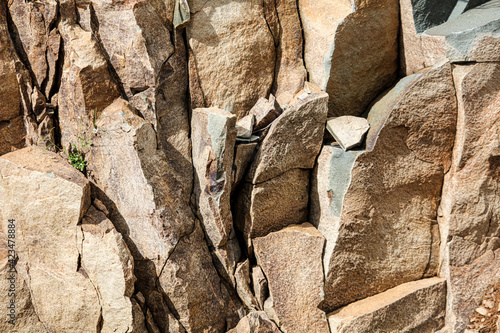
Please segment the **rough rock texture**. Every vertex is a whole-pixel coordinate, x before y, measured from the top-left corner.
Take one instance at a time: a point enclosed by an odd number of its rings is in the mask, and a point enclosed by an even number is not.
[[[313,175],[310,220],[326,238],[324,262],[326,280],[324,308],[330,311],[353,301],[370,296],[409,281],[416,280],[436,273],[436,267],[431,264],[438,245],[433,239],[438,236],[435,228],[440,191],[444,174],[449,168],[454,137],[456,117],[456,104],[450,64],[444,63],[421,74],[404,79],[373,106],[368,117],[371,127],[367,136],[366,151],[347,151],[331,146],[324,146]],[[388,239],[399,239],[395,243]],[[419,110],[418,114],[411,110]]]
[[[202,96],[206,107],[219,107],[236,114],[239,119],[246,115],[250,109],[260,97],[267,97],[270,91],[273,80],[275,53],[273,38],[264,19],[262,1],[250,0],[252,1],[235,2],[227,0],[195,0],[190,3],[191,14],[191,20],[187,25],[187,37],[192,56],[189,57],[190,67],[190,76],[196,76],[199,81]]]
[[[453,154],[453,161],[450,171],[445,178],[439,220],[442,239],[447,239],[441,245],[441,272],[449,280],[447,323],[453,331],[460,331],[465,329],[471,315],[479,305],[483,296],[489,288],[500,281],[500,207],[498,194],[500,190],[500,149],[500,116],[498,112],[500,105],[500,64],[496,62],[455,67],[453,74],[457,90],[458,104],[457,132]]]
[[[348,150],[361,144],[367,131],[368,131],[370,126],[365,118],[349,116],[343,116],[341,117],[331,118],[327,120],[326,128],[334,138],[340,145],[344,150]]]
[[[402,51],[401,64],[403,71],[408,75],[416,72],[425,67],[431,66],[442,58],[447,58],[453,62],[473,61],[482,62],[500,60],[497,50],[500,44],[500,36],[498,27],[500,23],[500,1],[496,0],[488,1],[470,1],[475,5],[460,9],[457,1],[444,1],[444,7],[442,2],[400,0],[403,37],[401,41],[401,47]],[[451,15],[450,7],[460,15]],[[440,10],[436,10],[436,6],[440,6]]]
[[[46,328],[51,331],[87,332],[90,327],[97,328],[102,313],[98,294],[92,281],[83,268],[79,266],[79,256],[77,239],[79,230],[77,226],[90,204],[90,186],[87,179],[58,156],[41,148],[30,147],[0,157],[1,182],[0,187],[1,198],[0,205],[0,215],[3,233],[7,234],[8,226],[8,219],[15,219],[15,230],[16,238],[22,240],[15,243],[15,249],[18,259],[16,266],[18,276],[27,283],[36,315]],[[2,303],[9,299],[4,293]]]
[[[330,2],[324,1],[300,0],[299,4],[305,39],[305,50],[304,57],[306,67],[310,75],[309,80],[330,95],[328,116],[361,115],[372,100],[395,81],[397,74],[397,65],[398,49],[397,40],[399,24],[398,15],[398,5],[395,1],[359,0]]]
[[[258,264],[263,270],[268,280],[270,292],[274,302],[273,306],[282,328],[288,332],[329,332],[325,313],[318,308],[322,300],[323,292],[323,273],[321,258],[324,242],[323,236],[309,223],[298,225],[293,225],[263,237],[254,238],[253,243]],[[290,244],[285,248],[282,244]]]
[[[233,329],[228,331],[227,333],[276,333],[280,332],[279,328],[268,318],[265,312],[261,311],[252,312],[240,320],[237,326]]]
[[[355,302],[328,315],[331,332],[335,333],[346,332],[388,332],[413,332],[432,333],[440,329],[444,324],[444,320],[446,297],[446,281],[441,278],[430,278],[406,283],[371,297]]]

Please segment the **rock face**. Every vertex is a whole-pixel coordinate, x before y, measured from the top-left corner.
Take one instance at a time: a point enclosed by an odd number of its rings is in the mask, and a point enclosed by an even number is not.
[[[192,56],[190,60],[190,75],[198,78],[205,106],[222,108],[236,114],[239,119],[246,115],[250,109],[260,97],[267,97],[270,91],[273,80],[275,53],[273,38],[264,19],[262,1],[254,1],[234,2],[227,0],[220,0],[200,1],[196,0],[190,3],[191,19],[187,26],[187,37]]]
[[[324,146],[313,175],[310,220],[326,238],[324,262],[326,280],[324,309],[332,310],[353,301],[370,296],[409,281],[436,274],[433,255],[437,252],[438,243],[433,239],[438,237],[436,215],[443,175],[449,169],[456,121],[456,105],[450,63],[444,63],[421,74],[404,79],[373,106],[368,117],[371,127],[367,136],[366,151],[347,151],[331,146]],[[399,239],[395,244],[385,239]],[[416,114],[410,110],[420,110]],[[399,173],[403,167],[404,174]]]
[[[475,61],[479,62],[494,61],[499,61],[499,55],[495,50],[499,48],[500,38],[498,28],[500,17],[500,1],[496,0],[488,1],[470,1],[465,8],[460,6],[460,2],[454,1],[447,1],[438,4],[431,1],[420,1],[400,0],[402,28],[403,33],[402,44],[403,55],[401,64],[406,74],[412,74],[427,66],[431,66],[442,58],[447,58],[452,62]]]
[[[458,126],[453,153],[453,162],[449,172],[445,178],[439,218],[441,238],[448,241],[441,243],[442,273],[449,280],[447,323],[455,332],[466,329],[472,314],[489,288],[500,281],[499,264],[499,236],[500,228],[498,194],[500,184],[499,171],[500,117],[498,110],[500,99],[500,65],[496,63],[482,63],[473,65],[455,67],[453,74],[458,98]]]
[[[321,259],[324,242],[323,236],[309,223],[298,225],[292,225],[263,237],[258,237],[253,240],[257,262],[264,272],[268,279],[270,292],[274,302],[274,309],[283,329],[288,332],[329,332],[325,314],[318,307],[322,300],[323,273]],[[283,244],[291,244],[288,248],[283,247]]]
[[[299,6],[305,39],[304,58],[306,67],[310,75],[310,81],[318,86],[330,95],[328,116],[352,115],[357,116],[361,115],[372,100],[395,81],[397,73],[397,61],[398,53],[397,38],[399,25],[398,18],[398,4],[393,1],[363,1],[359,0],[330,2],[325,1],[299,0]]]
[[[444,325],[444,320],[446,297],[446,284],[444,279],[438,278],[430,278],[406,283],[371,297],[353,303],[333,313],[328,316],[331,331],[336,333],[345,332],[435,332]]]

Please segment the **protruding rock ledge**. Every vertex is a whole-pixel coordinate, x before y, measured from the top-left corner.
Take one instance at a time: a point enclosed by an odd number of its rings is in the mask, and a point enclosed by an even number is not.
[[[329,324],[332,333],[370,333],[375,332],[396,333],[417,332],[434,333],[444,325],[444,319],[446,299],[446,283],[445,279],[435,277],[403,284],[376,295],[350,304],[328,315]]]

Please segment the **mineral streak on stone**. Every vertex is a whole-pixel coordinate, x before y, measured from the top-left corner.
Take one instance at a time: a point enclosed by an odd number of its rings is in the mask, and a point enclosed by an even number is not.
[[[323,236],[309,223],[298,225],[293,225],[276,232],[271,233],[266,236],[253,239],[253,243],[258,264],[263,270],[268,280],[270,292],[274,302],[274,309],[283,330],[287,332],[329,332],[325,314],[318,307],[323,299],[323,286],[324,282],[321,258],[324,242]],[[290,244],[285,248],[283,244]]]
[[[430,333],[438,331],[444,324],[444,320],[446,297],[446,282],[443,278],[434,278],[426,279],[405,283],[381,293],[350,304],[328,315],[328,319],[332,333],[351,332],[363,333],[380,332],[394,333],[411,332],[423,332]]]
[[[230,199],[234,148],[236,137],[236,116],[224,110],[215,108],[193,110],[191,124],[191,139],[193,143],[193,159],[196,179],[194,192],[199,214],[210,244],[216,247],[224,245],[228,239],[232,226],[232,218],[230,204]]]
[[[434,255],[437,247],[435,222],[443,176],[450,164],[456,118],[456,104],[450,63],[443,63],[423,73],[404,79],[373,106],[368,117],[371,127],[367,137],[365,151],[347,151],[329,146],[324,147],[313,175],[310,220],[326,238],[324,262],[326,280],[324,308],[329,310],[378,293],[403,283],[436,274]],[[398,238],[398,243],[384,241],[389,239]],[[399,172],[405,170],[404,175]]]
[[[333,4],[328,1],[299,0],[299,4],[301,19],[303,25],[305,40],[305,51],[304,56],[306,68],[310,74],[310,81],[318,86],[330,95],[328,116],[352,115],[357,116],[361,115],[372,100],[386,88],[394,82],[397,76],[397,64],[398,50],[397,41],[399,25],[398,14],[398,5],[396,1],[360,0],[349,0],[338,1]]]
[[[480,63],[456,66],[453,72],[458,101],[457,131],[453,153],[453,163],[444,181],[439,219],[441,238],[448,241],[441,243],[441,274],[448,279],[449,287],[447,301],[447,325],[456,332],[465,330],[474,311],[479,306],[483,296],[491,286],[500,281],[500,244],[499,240],[500,230],[500,207],[498,194],[500,189],[500,116],[498,112],[500,105],[500,63]]]
[[[275,51],[273,39],[264,17],[263,2],[256,0],[237,2],[226,0],[195,0],[190,2],[191,14],[191,20],[187,25],[187,40],[192,54],[189,58],[190,66],[190,76],[197,76],[205,102],[207,107],[218,107],[223,108],[237,115],[238,119],[243,118],[260,97],[268,96],[273,80],[275,65]]]

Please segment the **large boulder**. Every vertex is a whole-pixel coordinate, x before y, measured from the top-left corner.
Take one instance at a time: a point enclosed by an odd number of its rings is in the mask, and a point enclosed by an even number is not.
[[[330,311],[349,303],[378,293],[400,284],[436,274],[436,256],[438,252],[439,236],[436,218],[443,178],[450,164],[456,121],[456,103],[450,63],[443,63],[433,68],[402,80],[373,106],[368,117],[371,127],[368,133],[364,150],[345,151],[339,147],[324,145],[312,178],[310,220],[326,238],[324,259],[325,277],[325,297],[324,308]]]
[[[480,63],[455,67],[453,74],[457,91],[458,105],[458,114],[457,131],[453,153],[453,163],[444,181],[440,211],[438,219],[441,233],[441,239],[446,240],[441,243],[441,274],[447,278],[449,285],[447,303],[447,325],[454,331],[462,331],[466,329],[471,316],[479,305],[487,290],[500,281],[500,204],[498,194],[500,190],[500,116],[498,112],[500,105],[500,63]]]
[[[397,46],[399,23],[397,2],[390,0],[371,0],[337,1],[333,3],[329,1],[299,0],[300,14],[305,36],[304,58],[310,81],[318,86],[329,94],[329,116],[353,115],[358,116],[364,112],[369,103],[395,81],[397,73],[398,44]]]
[[[263,2],[255,0],[239,2],[227,0],[196,0],[190,2],[191,20],[187,25],[187,39],[191,53],[189,58],[190,66],[189,78],[196,77],[199,81],[204,106],[222,108],[236,114],[239,119],[246,115],[260,97],[267,97],[271,89],[275,65],[275,51],[273,38],[264,18]]]
[[[253,239],[253,244],[257,261],[267,278],[270,292],[274,305],[273,307],[282,329],[287,332],[307,332],[328,333],[329,331],[325,313],[318,308],[323,299],[323,289],[324,279],[321,259],[324,243],[324,238],[311,224],[306,223],[299,225],[291,225],[279,231],[270,233],[266,236]]]

